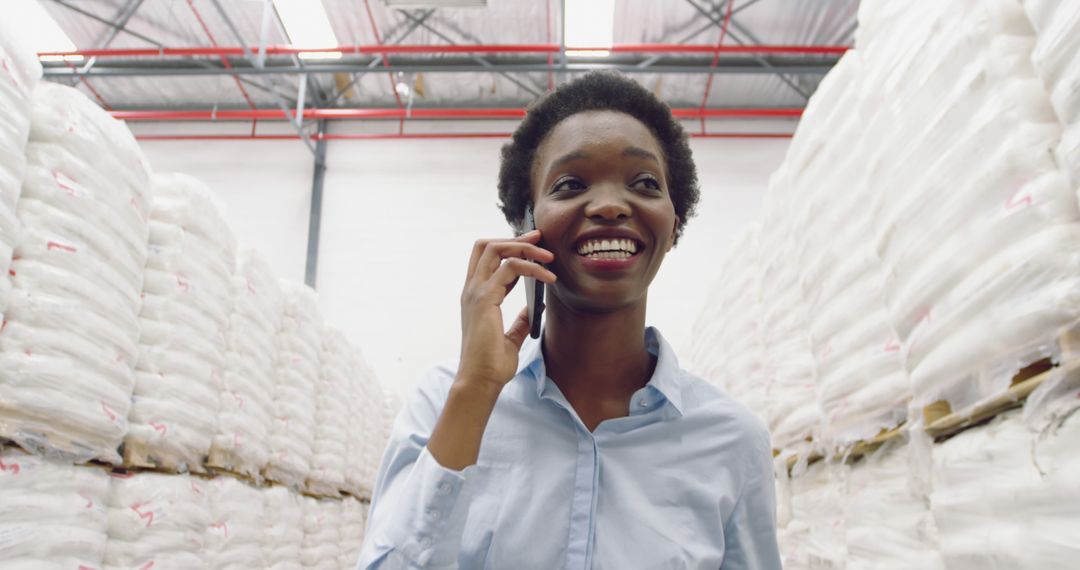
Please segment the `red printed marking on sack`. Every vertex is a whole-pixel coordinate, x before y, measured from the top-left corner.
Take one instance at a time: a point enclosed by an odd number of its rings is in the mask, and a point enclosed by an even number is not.
[[[20,464],[16,462],[6,463],[0,458],[0,471],[11,471],[13,475],[18,475],[21,470]]]
[[[151,511],[144,512],[140,509],[148,504],[146,503],[136,503],[130,506],[130,508],[133,511],[138,515],[140,519],[143,519],[147,521],[146,526],[148,529],[153,523],[154,517],[154,513]]]
[[[228,525],[226,521],[221,521],[223,522],[218,522],[210,525],[211,528],[222,529],[224,534],[224,538],[228,538],[229,534]]]
[[[257,294],[256,288],[252,285],[250,280],[246,280],[246,286],[249,292],[253,294]]]
[[[203,495],[202,489],[194,482],[191,483],[191,488],[193,492],[199,495]]]
[[[94,505],[93,499],[88,493],[84,492],[80,492],[79,494],[82,498],[86,499],[87,503],[84,508],[88,509],[92,509]]]
[[[135,473],[129,472],[124,472],[114,471],[109,473],[110,477],[118,479],[129,479],[133,477]]]
[[[64,244],[54,241],[47,241],[47,250],[56,250],[65,251],[71,253],[77,253],[77,248],[73,246]]]
[[[161,423],[149,422],[149,424],[154,430],[159,432],[162,437],[167,436],[167,426]]]
[[[59,188],[76,197],[85,198],[89,196],[89,192],[84,188],[75,180],[64,173],[60,171],[53,171],[53,178]]]
[[[115,422],[117,421],[117,414],[102,400],[101,406],[105,414],[109,417],[110,421]]]
[[[901,343],[897,340],[893,339],[886,343],[884,350],[886,353],[890,353],[899,352],[902,347]]]
[[[186,278],[179,274],[176,274],[175,277],[177,281],[178,287],[182,290],[186,292],[190,291],[190,285]]]
[[[243,444],[242,444],[239,433],[234,433],[234,449],[238,449],[242,447]]]
[[[244,400],[240,395],[235,392],[231,392],[232,395],[236,401],[239,408],[243,410],[244,404]]]
[[[1024,205],[1030,206],[1033,202],[1033,198],[1030,192],[1023,192],[1024,188],[1024,185],[1019,185],[1015,192],[1006,199],[1005,206],[1005,210],[1012,210]]]
[[[152,560],[143,565],[141,566],[140,566],[138,570],[149,570],[154,567],[156,562]]]
[[[0,325],[0,333],[2,333],[8,324],[8,322],[5,318]]]
[[[79,565],[77,570],[99,570],[96,568],[83,565]]]

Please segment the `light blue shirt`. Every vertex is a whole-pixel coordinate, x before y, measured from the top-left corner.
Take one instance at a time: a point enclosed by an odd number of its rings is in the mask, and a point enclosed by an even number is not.
[[[528,339],[521,349],[518,374],[502,390],[486,429],[477,463],[459,472],[441,467],[425,447],[456,375],[453,367],[436,367],[419,384],[417,392],[398,417],[378,475],[359,569],[442,568],[517,570],[526,569],[666,569],[781,570],[776,538],[774,487],[769,437],[766,428],[753,414],[717,388],[681,369],[670,347],[655,328],[646,329],[646,347],[659,359],[649,383],[632,395],[628,416],[604,421],[590,433],[546,372],[539,340]]]

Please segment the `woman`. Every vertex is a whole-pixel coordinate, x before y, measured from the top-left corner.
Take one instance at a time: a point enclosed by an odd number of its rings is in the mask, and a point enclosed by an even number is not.
[[[682,370],[658,330],[645,327],[647,290],[666,254],[675,243],[698,198],[696,173],[685,134],[666,106],[637,83],[618,74],[592,73],[562,86],[535,104],[502,152],[499,187],[502,210],[513,227],[522,228],[526,209],[531,207],[537,229],[512,239],[480,240],[473,249],[462,298],[462,347],[458,366],[430,371],[397,421],[377,481],[359,568],[634,569],[659,568],[779,569],[769,439],[765,428],[746,409],[712,386]],[[500,305],[522,275],[546,283],[546,323],[540,340],[526,339],[530,325],[524,309],[504,334]]]

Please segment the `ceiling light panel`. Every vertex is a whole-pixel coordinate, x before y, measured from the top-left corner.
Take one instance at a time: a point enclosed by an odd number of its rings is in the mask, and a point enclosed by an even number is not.
[[[608,56],[613,43],[614,11],[615,0],[566,0],[564,7],[564,28],[565,32],[564,43],[568,48],[567,56]]]
[[[300,49],[324,49],[338,46],[339,44],[321,0],[273,0],[276,11],[282,22],[291,45]],[[298,56],[303,59],[338,59],[342,57],[342,52],[324,51],[302,52]]]

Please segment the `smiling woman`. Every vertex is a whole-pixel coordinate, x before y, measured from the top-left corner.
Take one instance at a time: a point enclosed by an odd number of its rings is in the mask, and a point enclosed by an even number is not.
[[[727,395],[680,368],[671,348],[656,329],[644,326],[648,288],[693,211],[698,195],[695,169],[685,134],[666,106],[635,82],[617,74],[593,73],[566,84],[536,103],[504,150],[498,186],[504,214],[518,232],[517,238],[478,240],[473,250],[462,296],[462,348],[458,365],[431,370],[397,421],[376,485],[360,568],[668,568],[779,569],[769,437],[761,422]],[[529,325],[525,310],[505,332],[500,307],[521,276],[547,283],[547,320],[540,339],[526,341]],[[528,208],[534,213],[536,230],[522,234]]]

